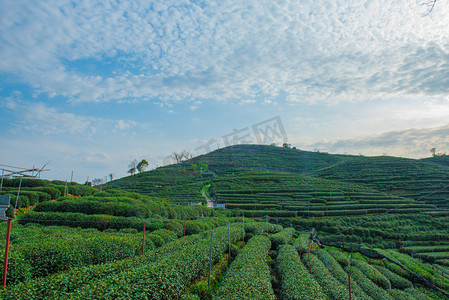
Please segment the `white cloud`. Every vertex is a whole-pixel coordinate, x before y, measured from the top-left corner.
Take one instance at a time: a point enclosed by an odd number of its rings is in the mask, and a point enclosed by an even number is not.
[[[137,126],[137,122],[130,120],[124,121],[126,120],[118,120],[116,126],[114,127],[120,130],[130,129],[131,128]]]
[[[29,103],[18,107],[15,112],[19,115],[18,120],[19,127],[23,130],[40,133],[45,135],[54,134],[64,134],[75,135],[80,134],[85,135],[89,135],[95,132],[95,128],[89,118],[78,116],[72,113],[62,112],[57,111],[55,108],[49,107],[43,103]]]
[[[389,155],[416,158],[426,157],[430,156],[429,148],[436,147],[437,152],[444,152],[449,153],[449,124],[447,125],[435,128],[410,129],[399,131],[393,131],[380,134],[342,140],[328,141],[319,142],[309,146],[324,151],[328,151],[334,153],[342,153],[347,152],[351,154],[356,154],[361,153],[367,155],[381,155],[385,153]]]
[[[170,100],[197,99],[237,100],[254,99],[259,95],[275,96],[284,91],[290,101],[332,101],[340,99],[357,99],[382,95],[449,95],[449,46],[448,37],[449,8],[444,1],[440,1],[432,14],[423,19],[421,8],[412,1],[358,1],[354,0],[300,1],[211,1],[200,4],[187,1],[109,2],[92,2],[4,0],[0,5],[0,71],[14,74],[40,92],[53,96],[61,95],[73,101],[120,101],[145,100],[157,97]],[[112,60],[118,67],[109,74],[91,74],[84,69],[77,69],[77,60],[92,59],[100,64]]]
[[[240,105],[253,104],[257,102],[255,99],[244,99],[246,100],[241,100],[239,103]]]
[[[78,115],[71,112],[66,112],[41,102],[32,102],[23,100],[20,94],[14,93],[14,95],[1,100],[0,105],[16,116],[16,121],[11,126],[12,131],[16,133],[20,132],[44,135],[67,136],[75,136],[83,138],[88,138],[97,135],[101,135],[105,132],[109,132],[109,134],[126,131],[139,127],[139,128],[148,127],[147,124],[140,124],[133,120],[113,120],[96,117]],[[114,127],[115,131],[109,131],[107,130]]]

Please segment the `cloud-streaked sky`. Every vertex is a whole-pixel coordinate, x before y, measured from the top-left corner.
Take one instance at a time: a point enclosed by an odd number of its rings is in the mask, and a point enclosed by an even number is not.
[[[388,0],[260,1],[186,1],[50,1],[2,0],[0,4],[0,78],[1,164],[30,167],[50,161],[47,178],[68,179],[73,169],[77,182],[114,173],[116,177],[125,176],[130,160],[146,158],[152,167],[160,166],[164,158],[172,152],[187,149],[192,151],[213,138],[220,141],[224,135],[279,116],[290,143],[301,149],[374,155],[385,154],[410,157],[428,157],[431,146],[441,152],[448,151],[449,115],[449,2],[440,0],[428,16],[419,0]]]

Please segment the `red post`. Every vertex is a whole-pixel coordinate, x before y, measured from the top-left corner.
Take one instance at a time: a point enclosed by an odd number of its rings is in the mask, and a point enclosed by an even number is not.
[[[308,255],[309,267],[309,271],[311,275],[312,273],[311,267],[310,256],[310,249],[308,246]]]
[[[145,233],[146,221],[144,221],[143,228],[143,234],[142,249],[142,255],[144,254],[145,240]]]
[[[299,232],[299,256],[301,256],[301,237]]]
[[[377,280],[376,271],[374,271],[375,283],[377,286]]]
[[[442,286],[444,290],[444,280],[443,271],[441,271],[442,281]]]
[[[186,216],[184,219],[184,237],[186,234]]]
[[[8,264],[9,248],[10,238],[11,228],[11,224],[12,220],[9,218],[8,217],[7,229],[7,233],[5,250],[4,261],[3,280],[3,287],[6,287],[7,270]]]
[[[220,228],[220,214],[218,217],[218,221],[219,225],[218,225]]]
[[[353,299],[352,298],[352,296],[351,293],[352,295],[351,288],[351,281],[350,274],[348,274],[348,280],[349,294],[349,300]]]

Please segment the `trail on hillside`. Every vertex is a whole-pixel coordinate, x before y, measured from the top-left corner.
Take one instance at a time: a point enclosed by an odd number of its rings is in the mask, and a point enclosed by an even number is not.
[[[207,191],[209,188],[211,184],[208,184],[204,186],[201,191],[202,192],[202,196],[206,199],[207,205],[207,207],[213,208],[214,206],[214,201],[209,195]]]

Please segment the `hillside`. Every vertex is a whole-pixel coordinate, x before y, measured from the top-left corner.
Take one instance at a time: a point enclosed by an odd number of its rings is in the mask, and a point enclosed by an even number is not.
[[[431,161],[396,158],[334,155],[267,146],[233,146],[184,162],[112,181],[98,189],[73,183],[68,184],[67,190],[71,195],[64,198],[65,182],[30,180],[23,182],[19,202],[18,219],[12,221],[11,251],[6,288],[0,290],[0,299],[222,299],[348,299],[350,279],[353,299],[448,299],[449,257],[448,202],[445,188],[449,168]],[[228,209],[213,209],[200,205],[184,206],[171,203],[204,201],[203,193],[226,205]],[[5,180],[2,193],[13,195],[17,193],[18,180]],[[309,239],[313,227],[324,246],[319,247]],[[6,222],[0,225],[0,234],[6,235]],[[6,247],[2,238],[0,247]],[[428,194],[439,189],[438,193]]]
[[[287,148],[261,145],[237,145],[220,149],[207,154],[196,157],[181,163],[157,168],[157,169],[118,179],[105,184],[103,188],[117,188],[149,195],[170,195],[177,194],[178,187],[182,186],[183,193],[189,197],[193,197],[197,200],[201,200],[199,189],[194,193],[189,185],[193,184],[196,188],[212,177],[226,176],[251,171],[285,172],[301,174],[314,171],[341,163],[353,158],[353,156],[337,155],[315,152],[310,152]],[[201,172],[201,164],[206,164],[209,172]],[[181,198],[187,201],[186,196]]]
[[[422,161],[424,161],[439,164],[445,166],[449,166],[449,155],[438,155],[436,156],[422,159]]]
[[[219,176],[233,174],[253,170],[279,172],[304,173],[314,171],[346,161],[353,158],[355,156],[343,155],[333,155],[325,153],[304,151],[296,149],[272,146],[260,145],[237,145],[224,148],[196,157],[191,160],[194,163],[202,162],[208,164],[209,168]]]
[[[435,206],[403,197],[389,195],[375,190],[366,186],[332,180],[321,179],[308,176],[288,173],[250,172],[231,176],[213,178],[211,182],[209,193],[218,203],[225,203],[228,209],[242,209],[245,215],[256,216],[267,214],[285,217],[290,216],[321,217],[326,216],[344,216],[374,214],[387,212],[396,213],[412,213],[437,210]]]
[[[417,160],[393,157],[382,156],[378,157],[363,157],[357,158],[323,169],[314,172],[310,175],[322,178],[355,183],[369,186],[377,190],[385,192],[391,195],[399,195],[409,197],[418,200],[422,200],[427,203],[434,204],[442,208],[449,208],[449,193],[448,189],[443,189],[449,184],[449,168],[442,165],[433,163],[426,160]]]
[[[214,180],[253,171],[268,172],[275,174],[287,173],[296,174],[303,174],[314,177],[342,182],[354,183],[360,186],[366,186],[391,196],[400,196],[422,201],[427,204],[443,208],[449,208],[449,191],[444,188],[449,181],[449,167],[434,161],[439,160],[444,161],[445,157],[440,157],[418,160],[384,156],[372,157],[341,155],[313,152],[281,147],[258,145],[238,145],[220,149],[179,164],[163,167],[147,172],[119,179],[106,184],[104,188],[118,188],[148,195],[173,198],[169,201],[180,202],[202,201],[201,189]],[[264,195],[264,200],[280,202],[275,199],[281,195]],[[201,172],[200,164],[208,164],[208,173]]]

